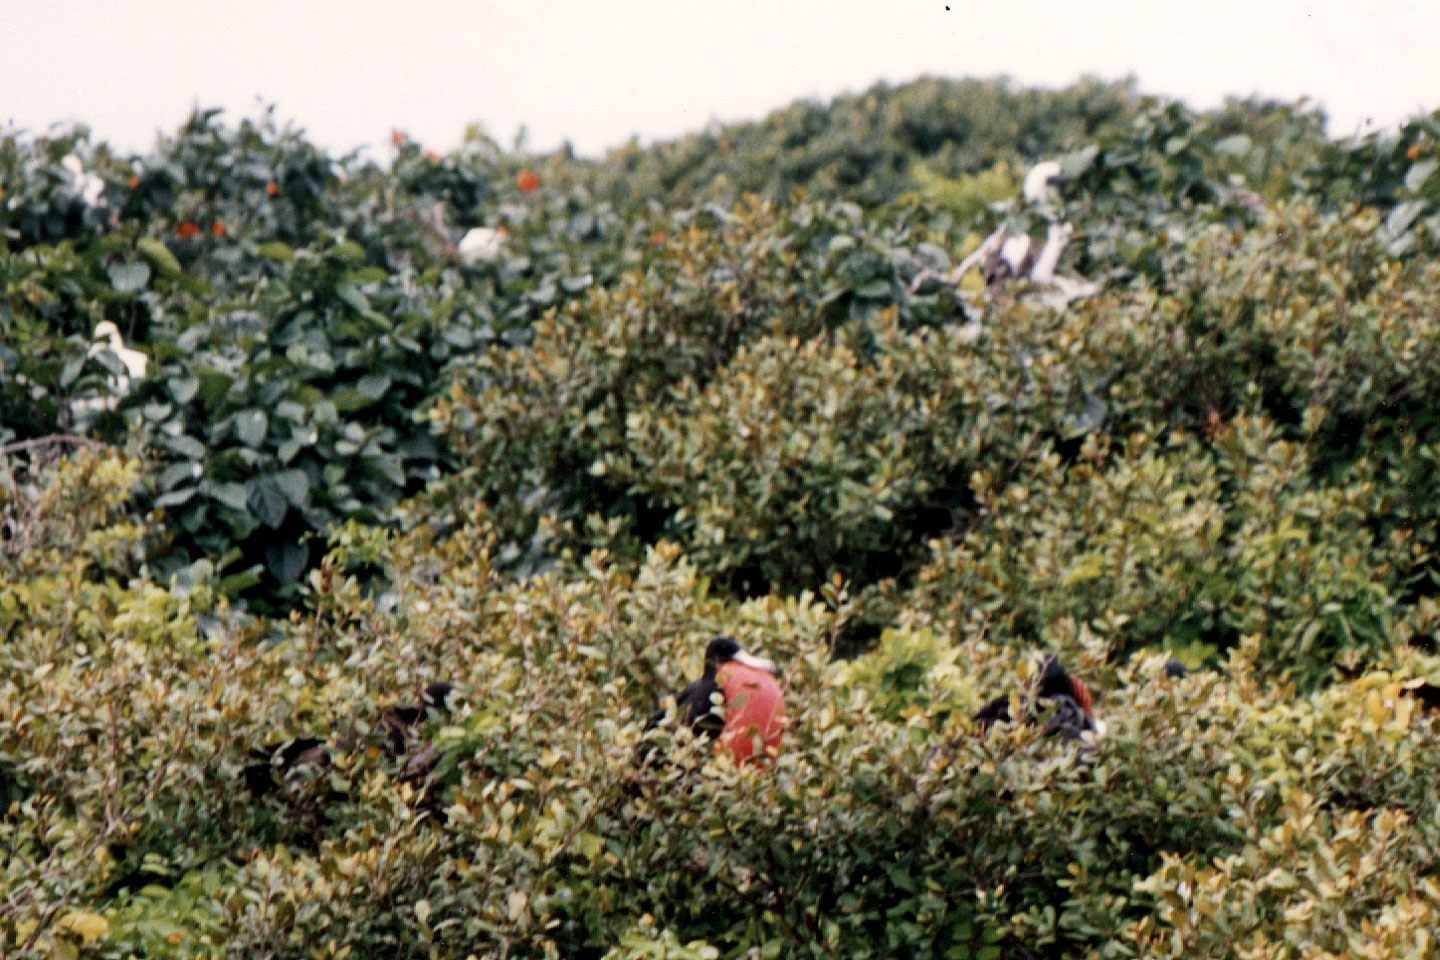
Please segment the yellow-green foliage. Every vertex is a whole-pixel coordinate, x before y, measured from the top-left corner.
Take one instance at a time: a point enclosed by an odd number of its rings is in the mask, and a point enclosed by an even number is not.
[[[909,171],[921,196],[939,209],[950,211],[959,222],[967,223],[982,215],[990,205],[1013,200],[1019,193],[1024,171],[1003,160],[995,166],[976,173],[950,178],[936,173],[924,163],[918,163]]]
[[[821,335],[803,342],[778,331],[741,349],[721,373],[704,386],[688,378],[673,388],[672,399],[657,412],[637,411],[627,416],[627,448],[605,463],[609,473],[677,508],[673,527],[705,565],[725,573],[733,568],[755,567],[763,583],[811,584],[835,569],[853,570],[874,554],[898,549],[896,515],[927,499],[951,465],[976,457],[980,438],[963,429],[980,405],[980,365],[974,360],[969,331],[956,327],[907,333],[898,329],[893,311],[880,319],[866,343],[846,342],[853,337]]]
[[[1250,633],[1265,637],[1265,664],[1310,674],[1327,669],[1338,651],[1383,651],[1393,635],[1393,570],[1364,523],[1372,485],[1314,486],[1306,446],[1278,439],[1274,423],[1241,415],[1219,430],[1208,445],[1184,433],[1132,435],[1121,451],[1090,443],[1067,470],[1053,454],[1039,461],[1023,480],[998,488],[983,474],[974,480],[989,521],[958,541],[932,543],[932,561],[920,572],[910,615],[924,623],[936,618],[953,630],[977,608],[1008,633],[1040,633],[1057,620],[1107,620],[1119,627],[1112,640],[1123,647],[1209,645],[1204,654]]]
[[[966,620],[967,643],[949,629],[887,632],[877,650],[835,670],[827,654],[848,608],[843,592],[735,602],[716,595],[675,544],[656,546],[633,574],[599,553],[523,583],[499,576],[492,562],[499,539],[484,510],[473,508],[445,538],[424,524],[405,534],[348,526],[309,583],[309,609],[260,638],[228,623],[200,588],[181,595],[124,566],[125,555],[74,549],[134,535],[96,506],[74,526],[55,513],[77,489],[94,505],[121,501],[136,467],[83,454],[27,481],[35,535],[59,555],[58,574],[31,570],[5,584],[6,669],[0,682],[0,771],[7,777],[0,929],[19,952],[75,956],[629,956],[682,955],[1008,956],[1053,949],[1067,956],[1211,956],[1412,955],[1435,908],[1435,727],[1404,688],[1438,664],[1400,646],[1383,651],[1393,667],[1307,694],[1268,679],[1266,627],[1242,640],[1221,668],[1166,681],[1159,658],[1116,659],[1125,624],[1058,619],[1052,633],[1072,669],[1092,683],[1109,730],[1084,753],[1041,739],[1028,727],[981,736],[965,719],[982,698],[1030,683],[1036,663],[1005,641],[1003,622]],[[772,768],[738,768],[672,734],[672,763],[640,770],[633,754],[651,707],[697,673],[705,638],[723,631],[782,663],[791,725]],[[397,762],[363,744],[377,713],[438,676],[455,683],[461,708],[420,728],[445,756],[425,781],[404,781]],[[255,797],[243,785],[250,749],[313,734],[332,743],[333,767],[289,776],[279,791]],[[49,575],[86,600],[84,612],[19,599]],[[1408,629],[1433,633],[1440,615],[1429,601],[1418,606]],[[384,595],[365,590],[356,571],[383,568]]]

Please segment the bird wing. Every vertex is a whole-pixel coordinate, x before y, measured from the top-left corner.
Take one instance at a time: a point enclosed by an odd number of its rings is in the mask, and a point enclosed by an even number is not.
[[[983,705],[979,711],[975,714],[973,719],[984,727],[997,722],[1011,722],[1009,707],[1009,697],[1007,695],[994,698]]]
[[[677,708],[681,710],[684,721],[697,735],[715,736],[723,728],[724,718],[714,710],[713,695],[722,692],[720,687],[713,678],[703,676],[687,686],[676,699]]]

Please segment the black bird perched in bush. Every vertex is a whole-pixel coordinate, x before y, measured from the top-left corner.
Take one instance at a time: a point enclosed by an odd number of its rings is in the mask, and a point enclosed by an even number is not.
[[[391,753],[397,755],[404,752],[407,734],[425,720],[430,709],[442,713],[448,713],[450,708],[448,700],[453,692],[453,685],[444,681],[435,681],[426,686],[418,702],[396,706],[381,716],[377,724],[385,733],[387,746]]]
[[[1037,708],[1043,704],[1053,707],[1053,711],[1042,732],[1047,736],[1058,734],[1067,742],[1078,740],[1085,731],[1103,732],[1103,726],[1094,718],[1092,697],[1085,684],[1065,671],[1055,656],[1046,657],[1040,678],[1033,691],[1021,701],[1026,723],[1037,723],[1039,718]],[[1012,722],[1008,696],[999,696],[986,703],[975,715],[974,719],[985,729],[997,722]]]
[[[773,676],[779,672],[773,661],[747,654],[733,638],[717,636],[708,643],[705,653],[704,667],[701,677],[687,685],[676,697],[676,704],[681,716],[681,723],[699,736],[715,738],[726,728],[726,716],[713,709],[712,696],[717,693],[726,698],[719,672],[728,664],[735,664]],[[764,712],[758,725],[766,742],[779,737],[775,722],[783,723],[783,706],[777,703],[779,690],[777,686],[774,690],[755,691],[753,707]],[[651,715],[645,727],[646,732],[658,727],[667,716],[667,709],[662,706]],[[637,760],[643,763],[649,758],[654,746],[643,740],[637,751]],[[738,760],[748,757],[751,752],[738,744],[732,744]]]
[[[1421,702],[1422,712],[1428,712],[1440,710],[1440,688],[1422,680],[1412,680],[1404,685],[1405,692]]]
[[[331,763],[330,745],[317,737],[294,738],[278,746],[253,749],[248,753],[251,761],[243,770],[247,786],[254,794],[263,795],[278,786],[273,774],[278,772],[282,778],[297,768],[308,766],[323,769]],[[426,718],[430,709],[448,713],[453,686],[449,682],[435,681],[426,686],[419,701],[394,707],[384,712],[376,721],[375,728],[383,734],[385,750],[394,758],[405,754],[410,733]],[[439,752],[422,750],[406,764],[405,774],[407,779],[417,779],[435,765],[439,758]],[[360,739],[352,734],[341,739],[337,747],[344,752],[353,749]],[[423,754],[428,765],[417,773],[417,760]]]
[[[250,749],[249,754],[250,762],[244,769],[243,774],[247,787],[253,794],[260,795],[268,793],[277,786],[273,774],[278,770],[283,776],[293,769],[305,766],[323,768],[329,765],[330,757],[323,740],[311,736],[293,739],[276,747]]]

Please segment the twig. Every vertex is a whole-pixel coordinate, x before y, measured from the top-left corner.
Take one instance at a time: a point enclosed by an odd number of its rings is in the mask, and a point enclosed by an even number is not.
[[[43,446],[66,443],[81,445],[91,445],[100,446],[97,442],[83,436],[72,434],[58,434],[45,437],[37,438],[14,442],[6,445],[0,445],[0,456],[8,455]]]

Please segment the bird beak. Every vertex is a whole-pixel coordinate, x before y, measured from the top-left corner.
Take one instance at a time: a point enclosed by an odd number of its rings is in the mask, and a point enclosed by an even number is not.
[[[764,658],[754,656],[742,651],[731,657],[734,661],[756,669],[763,670],[774,675],[778,674],[778,667],[774,662]]]

